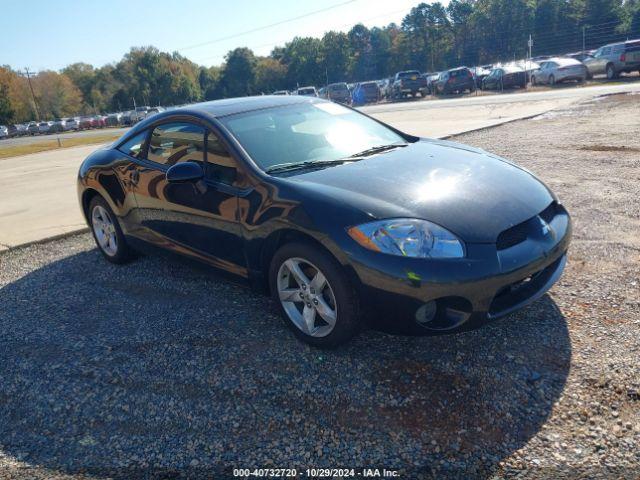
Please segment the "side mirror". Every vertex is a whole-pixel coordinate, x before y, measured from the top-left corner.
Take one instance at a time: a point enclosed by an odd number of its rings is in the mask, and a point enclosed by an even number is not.
[[[167,181],[171,183],[193,181],[200,180],[204,175],[202,167],[197,163],[188,161],[188,162],[179,163],[174,165],[167,170],[166,175]]]

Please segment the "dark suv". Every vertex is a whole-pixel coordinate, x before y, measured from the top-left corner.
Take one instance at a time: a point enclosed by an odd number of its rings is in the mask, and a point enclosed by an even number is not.
[[[464,67],[460,67],[446,71],[441,73],[437,81],[434,82],[436,94],[441,94],[460,93],[465,91],[474,92],[476,88],[474,76],[468,68]]]
[[[420,72],[416,70],[411,70],[409,71],[405,71],[399,72],[395,75],[391,91],[392,98],[401,98],[407,95],[416,96],[421,90],[425,86],[426,82],[421,76]]]

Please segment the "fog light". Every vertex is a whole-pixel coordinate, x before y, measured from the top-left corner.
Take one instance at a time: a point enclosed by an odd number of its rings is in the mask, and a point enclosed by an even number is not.
[[[431,301],[419,307],[415,314],[416,322],[422,326],[426,327],[434,318],[436,314],[437,310],[437,306],[436,301]]]

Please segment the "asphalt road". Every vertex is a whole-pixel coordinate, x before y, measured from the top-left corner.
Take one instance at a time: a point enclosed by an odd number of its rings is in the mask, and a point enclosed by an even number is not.
[[[75,231],[85,227],[77,202],[75,180],[79,163],[98,146],[91,145],[80,147],[54,150],[26,156],[0,159],[0,190],[3,196],[0,206],[0,251],[9,248]],[[362,110],[406,132],[420,136],[441,138],[537,115],[600,95],[627,91],[640,92],[640,82],[587,87],[568,87],[528,93],[512,93],[501,95],[469,96],[461,98],[402,102],[364,107]],[[93,135],[95,131],[87,131],[76,135]]]

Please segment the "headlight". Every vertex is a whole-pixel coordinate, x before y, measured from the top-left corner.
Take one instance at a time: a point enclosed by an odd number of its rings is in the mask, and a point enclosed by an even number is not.
[[[449,231],[428,221],[416,219],[388,219],[355,226],[348,229],[348,233],[357,243],[368,249],[394,255],[417,258],[464,258],[464,249],[462,241]]]

